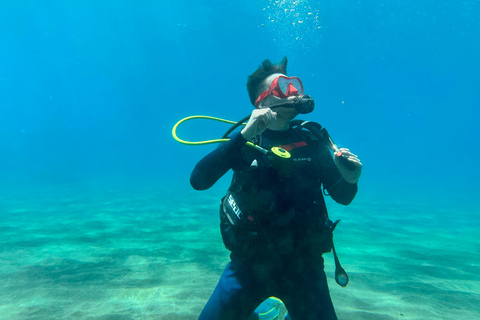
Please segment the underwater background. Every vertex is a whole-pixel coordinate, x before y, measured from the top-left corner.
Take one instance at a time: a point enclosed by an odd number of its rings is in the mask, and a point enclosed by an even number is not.
[[[197,319],[229,258],[219,233],[218,202],[229,186],[230,172],[208,191],[193,191],[188,180],[195,163],[216,146],[188,146],[177,143],[170,134],[175,123],[188,115],[207,115],[237,121],[252,112],[246,89],[246,78],[267,57],[275,63],[288,56],[288,75],[301,77],[306,92],[315,99],[315,112],[297,117],[318,122],[327,128],[335,142],[357,154],[364,165],[356,199],[347,208],[328,200],[330,218],[343,220],[335,232],[337,251],[351,281],[345,289],[334,284],[334,265],[331,253],[325,256],[331,294],[339,319],[480,319],[479,161],[480,41],[480,0],[402,1],[222,1],[218,0],[136,1],[0,1],[0,319],[145,319],[184,320]],[[181,125],[177,133],[182,139],[194,141],[220,138],[230,125],[198,119]]]

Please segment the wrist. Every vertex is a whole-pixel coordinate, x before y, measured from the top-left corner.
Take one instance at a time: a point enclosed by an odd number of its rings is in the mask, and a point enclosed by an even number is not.
[[[347,183],[352,184],[356,184],[358,182],[359,178],[354,179],[352,178],[345,178],[343,175],[342,177]]]
[[[248,141],[254,137],[249,133],[249,132],[246,127],[242,129],[241,132],[242,137]]]

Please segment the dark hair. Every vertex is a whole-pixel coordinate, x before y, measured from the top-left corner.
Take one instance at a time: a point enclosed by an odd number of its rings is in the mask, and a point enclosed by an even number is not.
[[[247,89],[251,103],[255,106],[255,102],[262,90],[261,83],[269,76],[276,73],[281,73],[286,75],[287,57],[284,57],[281,62],[275,65],[268,59],[264,60],[257,70],[247,77]]]

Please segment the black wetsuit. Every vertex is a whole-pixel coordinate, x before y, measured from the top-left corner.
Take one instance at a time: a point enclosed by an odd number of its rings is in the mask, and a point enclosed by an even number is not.
[[[234,135],[231,140],[221,145],[198,163],[191,175],[191,185],[198,190],[208,189],[231,168],[234,172],[232,184],[221,206],[221,227],[223,239],[227,248],[232,251],[231,259],[215,290],[200,316],[201,320],[224,319],[246,319],[262,301],[273,295],[282,299],[293,319],[337,319],[329,294],[321,254],[331,250],[331,234],[326,226],[328,217],[321,187],[322,184],[336,202],[346,205],[352,201],[357,191],[357,185],[347,183],[341,176],[325,143],[308,132],[290,128],[286,131],[265,131],[257,143],[267,149],[275,146],[290,151],[291,159],[271,159],[260,152],[245,145],[246,141],[240,134]]]

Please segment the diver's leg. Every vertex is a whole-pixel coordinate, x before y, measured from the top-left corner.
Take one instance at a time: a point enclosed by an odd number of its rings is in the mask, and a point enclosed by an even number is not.
[[[299,264],[298,261],[290,265],[291,270],[291,274],[293,278],[289,281],[285,281],[286,285],[282,288],[283,293],[281,298],[287,308],[289,315],[293,320],[335,320],[337,319],[329,291],[326,276],[323,267],[323,259],[317,259],[314,264],[312,261],[303,261]]]
[[[236,263],[232,261],[227,265],[214,291],[199,317],[199,320],[246,320],[263,300],[260,288],[254,282],[250,273],[251,268],[244,266],[240,263]]]

